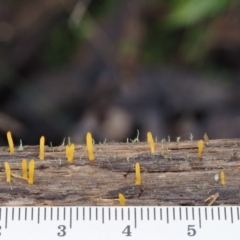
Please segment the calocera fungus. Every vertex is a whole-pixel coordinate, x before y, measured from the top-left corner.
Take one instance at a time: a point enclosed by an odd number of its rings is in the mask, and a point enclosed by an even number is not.
[[[24,159],[22,161],[22,174],[23,178],[27,178],[28,177],[27,174],[27,161],[28,160]]]
[[[147,140],[149,144],[151,149],[151,153],[155,153],[155,143],[153,139],[152,134],[153,133],[149,132],[147,134]]]
[[[33,160],[32,159],[29,163],[29,175],[28,182],[29,184],[33,184],[34,182],[34,175],[35,161]]]
[[[45,142],[45,138],[43,135],[40,139],[40,152],[39,156],[40,160],[44,160],[44,150]]]
[[[141,185],[141,177],[140,168],[140,164],[138,163],[136,163],[135,166],[136,180],[135,185]]]
[[[119,193],[118,197],[119,195],[119,200],[120,206],[125,206],[126,205],[126,201],[124,195],[120,193]]]
[[[74,158],[75,145],[72,143],[71,145],[67,145],[66,148],[66,153],[67,161],[70,163],[72,163]]]
[[[4,162],[5,169],[6,175],[6,182],[9,182],[7,183],[11,182],[11,172],[10,167],[8,162]]]
[[[203,140],[200,140],[198,143],[198,156],[199,158],[202,157],[203,147],[204,149],[204,144]]]
[[[88,157],[90,161],[94,160],[95,158],[93,150],[93,141],[92,136],[90,132],[88,132],[86,136],[86,140],[87,146]]]
[[[9,148],[11,154],[14,153],[14,146],[12,136],[10,131],[7,132],[7,137]]]
[[[224,172],[221,172],[220,175],[221,184],[224,186],[226,184],[225,181],[225,176]]]

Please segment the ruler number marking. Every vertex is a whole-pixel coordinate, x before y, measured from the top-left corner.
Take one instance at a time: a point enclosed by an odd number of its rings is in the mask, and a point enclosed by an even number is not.
[[[187,235],[193,237],[191,236],[195,236],[196,235],[196,231],[194,227],[196,226],[194,225],[188,225],[188,231]]]
[[[126,225],[128,226],[121,232],[124,234],[126,234],[127,237],[131,236],[132,233],[130,229],[130,225]]]
[[[64,225],[60,225],[59,224],[58,229],[61,231],[56,234],[60,237],[62,237],[66,236],[66,226]]]

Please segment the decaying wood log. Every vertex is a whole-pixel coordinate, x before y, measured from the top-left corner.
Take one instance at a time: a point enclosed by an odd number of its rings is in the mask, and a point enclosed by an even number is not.
[[[75,146],[75,157],[73,163],[67,163],[65,150],[65,146],[53,147],[45,147],[45,160],[38,160],[39,146],[25,146],[23,151],[18,150],[13,154],[9,154],[8,147],[3,147],[0,151],[0,206],[6,206],[49,205],[53,206],[58,205],[119,205],[118,194],[121,193],[125,196],[127,205],[208,205],[203,201],[213,194],[219,194],[213,205],[236,205],[240,203],[240,139],[223,139],[221,140],[211,140],[205,143],[203,154],[200,159],[197,155],[197,141],[165,142],[156,143],[156,153],[151,155],[149,145],[145,143],[107,143],[94,145],[96,159],[90,162],[87,157],[86,146],[82,145]],[[6,183],[6,176],[3,162],[7,161],[10,165],[12,173],[22,176],[21,163],[23,158],[36,160],[35,167],[35,181],[34,185],[29,185],[26,180],[12,177],[11,183]],[[135,171],[134,167],[136,162],[140,162],[142,181],[141,185],[135,185]],[[226,185],[222,186],[219,179],[222,170],[225,174]]]

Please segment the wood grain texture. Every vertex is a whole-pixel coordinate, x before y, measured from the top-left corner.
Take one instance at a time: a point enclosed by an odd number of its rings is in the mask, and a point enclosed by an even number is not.
[[[208,205],[203,201],[212,194],[219,193],[219,197],[213,205],[238,205],[240,201],[240,139],[223,139],[219,140],[211,140],[205,144],[202,157],[197,157],[197,141],[170,142],[156,143],[156,153],[151,155],[149,145],[145,143],[107,143],[94,146],[96,160],[88,161],[85,145],[75,145],[75,155],[73,163],[67,163],[65,150],[65,146],[53,147],[45,147],[45,160],[38,160],[39,146],[24,146],[24,151],[17,151],[13,154],[9,154],[7,146],[0,149],[0,206],[57,205],[73,205],[102,205],[106,206],[119,205],[118,194],[121,193],[125,195],[127,205],[146,205],[150,206],[155,205]],[[23,158],[30,160],[35,158],[35,183],[31,186],[25,180],[12,177],[11,183],[6,183],[4,165],[5,161],[9,162],[12,173],[22,175],[21,162]],[[134,167],[136,162],[140,162],[142,181],[140,186],[135,186],[135,171]],[[214,179],[217,173],[219,177],[223,170],[225,174],[226,185],[222,186],[219,180]]]

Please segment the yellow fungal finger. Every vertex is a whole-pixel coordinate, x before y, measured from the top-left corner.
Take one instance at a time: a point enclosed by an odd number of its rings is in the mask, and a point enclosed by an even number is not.
[[[140,168],[140,164],[138,163],[136,163],[135,166],[136,180],[135,185],[140,185],[141,183],[141,177]]]
[[[70,144],[72,145],[66,145],[66,153],[67,161],[71,163],[72,161],[73,163],[74,153],[75,148],[74,144]]]
[[[126,204],[125,198],[123,194],[119,193],[118,197],[119,196],[120,207],[121,206],[125,206]]]
[[[29,184],[33,184],[34,182],[34,172],[35,164],[34,160],[31,160],[29,164],[29,175],[28,182]]]
[[[93,141],[92,136],[90,132],[88,132],[86,136],[87,147],[88,157],[90,161],[91,159],[91,161],[95,159],[94,153],[93,150]]]
[[[204,149],[204,144],[203,140],[200,140],[198,143],[198,156],[199,158],[202,157],[203,147]]]
[[[28,160],[24,159],[22,161],[22,174],[23,178],[27,178],[27,161]]]
[[[10,166],[8,162],[4,162],[5,169],[6,175],[6,182],[9,182],[7,183],[11,182],[11,173]]]
[[[9,148],[11,154],[14,153],[14,146],[12,136],[10,131],[7,132],[7,137]]]
[[[66,151],[67,161],[70,163],[72,163],[74,158],[75,145],[72,143],[71,145],[67,145],[66,147]]]
[[[45,142],[45,138],[43,135],[40,139],[40,152],[39,156],[40,160],[44,160],[44,152]]]
[[[155,153],[155,144],[153,139],[152,134],[153,133],[149,132],[147,134],[147,140],[149,144],[151,149],[151,153]]]
[[[222,186],[223,184],[223,187],[226,183],[225,182],[225,176],[224,172],[221,172],[220,177]]]

